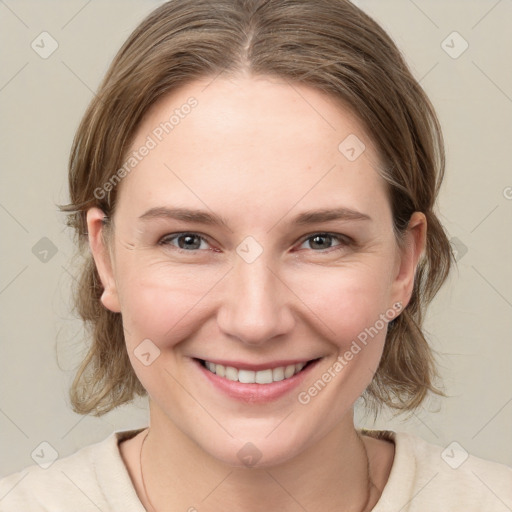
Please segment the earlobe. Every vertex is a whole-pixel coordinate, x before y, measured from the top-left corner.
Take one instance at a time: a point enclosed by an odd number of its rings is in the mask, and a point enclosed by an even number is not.
[[[89,247],[97,269],[104,290],[101,297],[102,304],[108,309],[113,312],[121,312],[117,291],[110,252],[104,241],[103,231],[105,228],[104,222],[105,214],[101,209],[95,207],[87,210],[87,222]]]
[[[100,299],[105,308],[109,309],[110,311],[119,313],[121,311],[118,299],[117,293],[109,289],[105,288],[102,294]]]
[[[410,219],[405,236],[404,245],[400,250],[400,262],[394,285],[396,300],[402,301],[405,308],[408,303],[413,292],[415,275],[418,264],[425,249],[427,228],[427,223],[426,216],[421,212],[414,212]]]

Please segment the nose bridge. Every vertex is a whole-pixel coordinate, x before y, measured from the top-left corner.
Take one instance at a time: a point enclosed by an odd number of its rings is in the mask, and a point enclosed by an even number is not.
[[[276,276],[277,269],[270,270],[270,258],[264,252],[253,261],[247,261],[242,257],[237,256],[232,270],[229,275],[227,290],[218,318],[219,327],[225,334],[233,336],[248,344],[260,344],[274,337],[287,332],[293,326],[293,318],[287,302],[286,289]]]

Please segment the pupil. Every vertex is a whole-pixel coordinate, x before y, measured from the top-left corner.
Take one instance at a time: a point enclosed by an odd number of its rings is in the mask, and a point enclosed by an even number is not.
[[[197,244],[198,237],[195,235],[184,235],[179,238],[183,242],[179,244],[181,248],[185,248],[187,249],[194,248],[198,248],[200,244],[200,240],[198,245],[198,242]]]
[[[313,248],[321,248],[319,249],[326,248],[321,246],[329,243],[328,242],[331,237],[328,235],[316,235],[312,240],[312,244]]]

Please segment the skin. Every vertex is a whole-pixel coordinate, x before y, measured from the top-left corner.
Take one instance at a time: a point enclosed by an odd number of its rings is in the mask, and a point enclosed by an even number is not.
[[[411,217],[404,246],[400,249],[393,234],[391,209],[384,182],[377,171],[378,154],[356,117],[325,94],[312,88],[263,77],[242,76],[195,81],[158,100],[140,124],[132,148],[139,148],[155,128],[193,95],[199,103],[120,183],[111,239],[106,246],[102,238],[102,211],[92,207],[87,214],[90,247],[104,287],[102,305],[123,315],[127,349],[135,372],[149,395],[151,431],[143,447],[143,471],[148,493],[155,510],[185,510],[193,506],[202,511],[243,510],[361,511],[366,501],[366,455],[353,423],[353,404],[372,380],[382,354],[387,325],[307,404],[300,404],[296,396],[314,383],[343,355],[360,333],[400,300],[405,308],[412,292],[414,273],[425,244],[426,218],[418,211]],[[200,377],[191,357],[260,363],[278,360],[322,358],[300,388],[268,404],[244,402],[225,396]],[[364,436],[374,485],[367,509],[374,507],[389,476],[394,456],[394,444]],[[161,206],[197,209],[223,217],[226,224],[212,225],[166,218],[138,219],[148,209]],[[370,220],[333,220],[298,226],[293,219],[304,211],[346,207],[368,215]],[[150,508],[141,486],[139,456],[144,432],[120,445],[121,453],[143,505]],[[339,143],[354,133],[367,147],[353,162],[338,150]],[[160,354],[148,367],[141,363],[133,351],[146,338],[159,348]],[[247,236],[253,236],[263,252],[249,264],[235,250]],[[262,457],[254,467],[245,468],[236,454],[248,441],[256,446]],[[195,248],[178,251],[178,239],[164,236],[183,232],[200,234]],[[315,233],[332,233],[330,237],[313,243]]]

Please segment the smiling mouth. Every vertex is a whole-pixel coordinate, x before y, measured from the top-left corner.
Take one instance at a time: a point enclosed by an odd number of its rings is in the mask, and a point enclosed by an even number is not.
[[[201,365],[211,372],[218,376],[234,382],[264,384],[268,384],[289,379],[302,371],[311,364],[317,361],[318,359],[311,360],[306,362],[271,368],[256,371],[244,369],[239,369],[232,366],[227,366],[200,359],[198,359]]]

